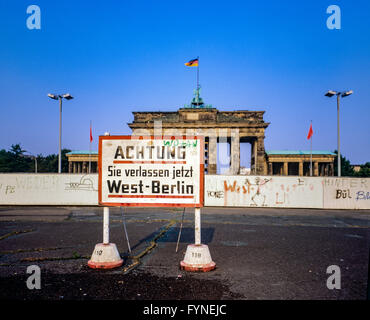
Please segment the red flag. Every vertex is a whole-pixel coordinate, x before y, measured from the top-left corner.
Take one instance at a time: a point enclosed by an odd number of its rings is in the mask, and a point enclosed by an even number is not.
[[[90,125],[90,144],[93,140],[92,131],[91,122]]]
[[[308,140],[311,139],[311,138],[313,134],[312,123],[311,123],[307,138]]]

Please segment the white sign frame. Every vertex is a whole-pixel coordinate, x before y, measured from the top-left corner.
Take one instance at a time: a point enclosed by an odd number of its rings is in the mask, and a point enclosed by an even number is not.
[[[198,208],[203,207],[204,201],[204,137],[200,136],[135,136],[125,135],[123,136],[99,136],[99,151],[98,168],[99,172],[98,183],[98,200],[100,206],[164,207],[193,207]],[[153,174],[157,174],[156,178],[140,176],[145,170],[147,175],[150,169]],[[167,181],[179,181],[176,175],[181,175],[182,181],[169,185]],[[146,192],[147,189],[162,191],[157,194],[153,192]],[[131,177],[126,176],[130,174],[139,176]],[[165,176],[158,177],[162,172]],[[160,152],[163,158],[158,158]],[[152,181],[150,186],[147,181]],[[184,180],[191,184],[185,184]],[[169,154],[169,150],[174,151]],[[180,159],[180,154],[184,157]]]

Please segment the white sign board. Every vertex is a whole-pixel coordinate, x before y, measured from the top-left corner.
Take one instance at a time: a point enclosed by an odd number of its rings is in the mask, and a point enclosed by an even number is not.
[[[157,207],[162,206],[203,207],[204,151],[204,141],[202,137],[188,137],[184,136],[178,137],[154,136],[99,136],[99,204],[106,206],[142,206]]]

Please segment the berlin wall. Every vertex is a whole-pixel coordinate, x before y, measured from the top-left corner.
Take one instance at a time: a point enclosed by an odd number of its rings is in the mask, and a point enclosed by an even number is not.
[[[98,175],[96,174],[7,174],[0,174],[0,205],[98,205]]]
[[[304,208],[323,208],[323,185],[321,179],[314,178],[296,177],[266,176],[206,176],[205,185],[205,205],[210,206],[225,206],[256,207],[281,207]]]
[[[308,208],[341,209],[370,209],[370,178],[347,178],[325,177],[306,177],[292,176],[288,177],[278,176],[227,176],[218,175],[216,176],[205,176],[205,206],[219,206],[262,207]]]
[[[342,178],[328,177],[326,178],[322,178],[323,182],[324,192],[324,208],[332,209],[336,208],[339,209],[343,208],[358,209],[370,209],[370,178]]]
[[[251,207],[309,208],[342,209],[370,209],[370,178],[307,177],[291,176],[287,177],[281,176],[255,176],[205,175],[204,206]],[[0,174],[0,205],[98,205],[98,174]]]

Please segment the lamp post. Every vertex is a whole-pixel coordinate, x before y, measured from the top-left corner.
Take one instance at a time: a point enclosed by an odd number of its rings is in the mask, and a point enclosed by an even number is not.
[[[48,96],[52,99],[57,100],[59,100],[59,110],[60,114],[59,125],[59,148],[58,167],[58,173],[61,173],[61,144],[62,126],[62,99],[64,98],[68,100],[74,99],[73,98],[69,93],[60,95],[54,94],[50,94],[49,92]]]
[[[35,164],[35,173],[37,173],[37,157],[33,155],[31,156],[34,158]]]
[[[337,161],[338,173],[338,177],[342,176],[341,175],[341,165],[340,146],[340,115],[339,117],[340,111],[340,97],[346,97],[352,94],[354,92],[351,90],[342,92],[332,91],[334,90],[330,90],[324,95],[328,97],[333,97],[335,94],[337,97],[337,144],[338,156]]]
[[[29,156],[32,157],[35,162],[35,173],[37,173],[37,156],[34,155],[27,151],[25,152],[27,152],[31,155]]]

